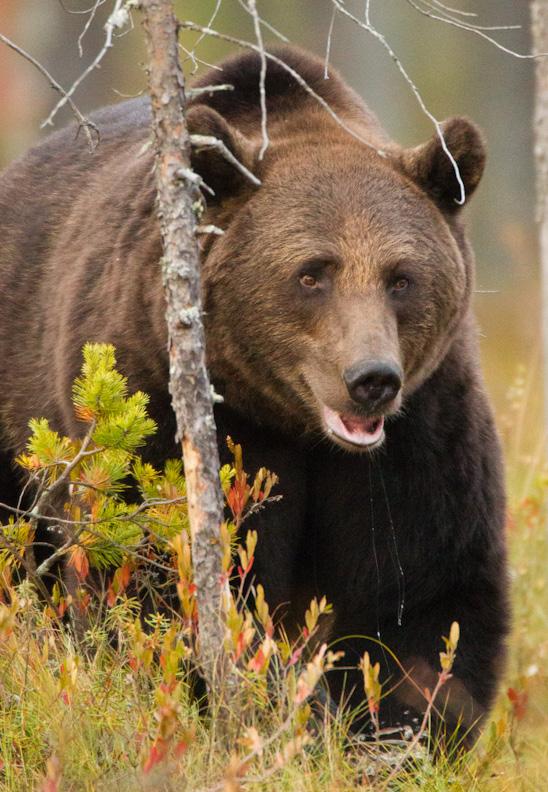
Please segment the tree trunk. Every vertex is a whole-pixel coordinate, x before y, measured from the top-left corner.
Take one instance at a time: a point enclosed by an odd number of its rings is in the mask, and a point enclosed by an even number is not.
[[[542,313],[543,373],[544,409],[544,435],[548,440],[548,57],[540,57],[536,63],[535,122],[535,151],[537,182],[537,219],[539,226],[539,242],[541,269],[542,295],[541,309]],[[531,4],[531,24],[534,52],[548,53],[548,0],[533,0]]]
[[[184,79],[178,56],[178,28],[171,0],[140,0],[148,52],[148,72],[156,150],[156,171],[159,213],[164,247],[163,274],[167,307],[166,314],[169,335],[170,391],[183,451],[191,532],[194,581],[197,588],[199,627],[199,661],[206,680],[212,705],[216,710],[227,683],[226,674],[228,667],[223,651],[224,627],[222,615],[223,597],[220,527],[223,516],[223,504],[219,480],[219,462],[210,383],[205,362],[205,343],[200,294],[200,257],[195,235],[195,221],[190,166],[190,142],[184,116],[185,102]]]

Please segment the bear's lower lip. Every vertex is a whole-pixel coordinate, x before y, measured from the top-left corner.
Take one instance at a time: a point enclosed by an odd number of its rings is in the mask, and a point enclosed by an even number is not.
[[[329,433],[345,443],[361,448],[370,448],[383,440],[384,416],[372,417],[363,417],[338,413],[325,405],[323,405],[323,417]]]

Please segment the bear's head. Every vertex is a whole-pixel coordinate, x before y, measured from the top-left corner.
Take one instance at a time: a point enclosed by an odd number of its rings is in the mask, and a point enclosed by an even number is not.
[[[196,152],[194,165],[217,193],[209,210],[211,220],[225,229],[224,235],[208,241],[204,259],[204,292],[209,365],[215,385],[229,405],[294,432],[322,432],[347,450],[370,450],[383,443],[385,418],[398,413],[411,393],[421,386],[443,360],[469,308],[474,263],[459,220],[460,187],[438,134],[422,146],[405,150],[388,143],[382,152],[367,123],[351,118],[357,133],[375,142],[370,147],[344,131],[320,109],[305,104],[300,113],[288,112],[272,118],[270,146],[262,160],[257,159],[261,139],[242,123],[238,128],[210,107],[198,105],[189,112],[190,129],[217,135],[262,180],[261,188],[255,188],[216,153]],[[467,199],[472,194],[482,174],[485,156],[481,134],[467,119],[455,118],[442,125],[443,140],[457,163]]]

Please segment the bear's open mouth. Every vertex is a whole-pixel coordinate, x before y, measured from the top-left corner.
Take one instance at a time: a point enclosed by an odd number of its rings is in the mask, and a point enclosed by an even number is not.
[[[380,443],[384,438],[384,416],[366,417],[354,415],[346,415],[336,412],[323,404],[323,416],[328,432],[336,438],[352,446],[362,448],[369,448]]]

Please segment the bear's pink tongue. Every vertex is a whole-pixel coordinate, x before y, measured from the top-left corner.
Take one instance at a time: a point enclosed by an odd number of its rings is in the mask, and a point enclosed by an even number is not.
[[[342,415],[324,405],[323,408],[325,422],[329,431],[341,439],[354,445],[365,447],[375,444],[382,437],[384,422],[384,417],[380,417],[370,418],[346,415]]]

